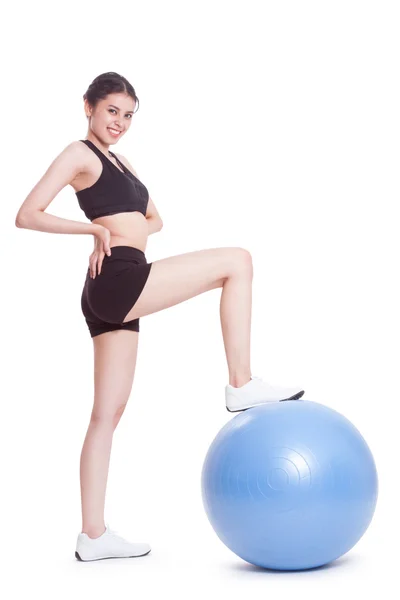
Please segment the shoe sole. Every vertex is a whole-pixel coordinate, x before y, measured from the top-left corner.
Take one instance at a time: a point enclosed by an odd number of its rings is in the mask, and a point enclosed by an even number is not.
[[[82,559],[77,551],[75,551],[75,556],[77,560],[84,562],[88,562],[96,560],[101,560],[117,558],[132,558],[144,556],[150,553],[151,549],[149,551],[141,555],[136,555],[120,557],[106,557],[90,559]]]
[[[302,391],[288,398],[280,400],[279,402],[289,401],[293,400],[297,400],[303,396],[304,395],[304,391]],[[233,410],[229,409],[226,405],[226,409],[231,413],[240,412],[247,409],[255,407],[260,406],[260,403],[252,405],[242,408],[235,410]]]

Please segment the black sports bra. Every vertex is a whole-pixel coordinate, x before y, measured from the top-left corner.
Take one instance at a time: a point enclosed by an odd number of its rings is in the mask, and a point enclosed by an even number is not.
[[[100,159],[103,166],[101,174],[94,184],[89,187],[83,189],[76,193],[80,207],[84,212],[87,218],[91,221],[98,217],[127,212],[141,212],[145,217],[149,196],[149,192],[142,182],[126,168],[116,156],[111,151],[110,153],[116,160],[123,170],[123,172],[96,147],[90,140],[80,140],[95,152]]]

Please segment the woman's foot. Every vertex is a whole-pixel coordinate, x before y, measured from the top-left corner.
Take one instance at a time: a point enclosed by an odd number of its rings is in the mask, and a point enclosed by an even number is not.
[[[229,412],[236,412],[260,405],[272,402],[276,402],[290,400],[296,400],[302,397],[305,391],[298,387],[283,387],[273,386],[264,381],[259,377],[252,375],[250,381],[238,388],[228,384],[225,388],[226,407]]]
[[[122,558],[143,556],[149,553],[151,549],[149,545],[145,543],[131,543],[119,536],[114,531],[110,530],[108,524],[104,533],[98,537],[94,538],[90,538],[85,532],[78,535],[75,556],[78,560],[85,561],[90,561],[108,558]]]

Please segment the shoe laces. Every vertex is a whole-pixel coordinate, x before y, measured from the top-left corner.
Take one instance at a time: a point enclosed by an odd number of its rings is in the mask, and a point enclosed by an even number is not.
[[[117,535],[117,532],[109,527],[109,525],[107,525],[107,531],[108,533],[113,535]]]
[[[119,541],[127,543],[127,539],[126,541],[122,536],[118,534],[118,532],[112,529],[107,525],[107,529],[109,534],[113,535],[113,537],[117,538]]]

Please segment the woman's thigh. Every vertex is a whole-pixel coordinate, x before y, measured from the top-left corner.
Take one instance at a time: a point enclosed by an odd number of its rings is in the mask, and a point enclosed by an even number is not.
[[[180,303],[207,291],[224,285],[224,280],[238,270],[245,270],[252,273],[252,261],[251,254],[245,249],[238,247],[228,247],[224,248],[214,248],[195,251],[170,257],[152,262],[151,269],[143,290],[133,306],[122,321],[126,322],[156,312]]]
[[[94,404],[92,412],[92,419],[109,423],[114,419],[121,416],[130,395],[136,366],[139,332],[124,330],[115,330],[93,337],[94,357]]]

